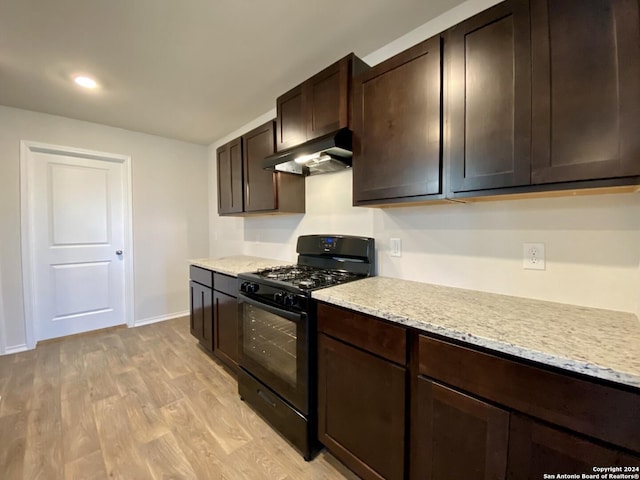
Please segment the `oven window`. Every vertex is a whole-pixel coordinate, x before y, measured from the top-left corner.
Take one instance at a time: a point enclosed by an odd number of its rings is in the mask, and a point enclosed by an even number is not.
[[[276,375],[295,387],[297,380],[297,361],[296,357],[297,339],[296,323],[251,305],[245,303],[243,315],[243,353],[272,373]]]

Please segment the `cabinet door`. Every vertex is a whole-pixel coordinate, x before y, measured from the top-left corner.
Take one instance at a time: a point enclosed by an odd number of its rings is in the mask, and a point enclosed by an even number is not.
[[[307,121],[303,96],[303,84],[277,98],[277,129],[276,142],[277,152],[305,142],[307,139],[306,127]]]
[[[307,126],[306,135],[308,139],[316,138],[348,126],[348,114],[349,56],[339,61],[309,79],[303,86],[306,103]]]
[[[508,474],[509,480],[527,480],[544,478],[544,474],[593,474],[593,466],[640,466],[640,457],[634,457],[620,452],[591,442],[578,436],[544,425],[524,416],[513,415],[511,420]]]
[[[504,479],[506,475],[509,428],[509,413],[503,410],[423,378],[419,377],[416,381],[416,390],[412,401],[410,475],[411,479],[447,480],[457,478],[493,480]]]
[[[190,333],[195,336],[206,349],[213,351],[213,307],[212,290],[209,288],[192,281],[190,281],[190,301],[191,305],[190,312]]]
[[[277,197],[275,177],[275,173],[262,168],[263,159],[274,152],[274,122],[270,121],[242,136],[244,151],[244,182],[245,186],[244,207],[245,212],[265,211],[277,209]]]
[[[441,37],[435,37],[373,68],[357,78],[354,87],[354,115],[353,201],[356,205],[363,202],[399,198],[411,200],[424,196],[442,193],[441,130]]]
[[[242,167],[242,146],[241,137],[217,149],[218,199],[218,214],[238,213],[243,211],[243,190]]]
[[[214,333],[215,345],[214,354],[230,367],[235,370],[237,369],[238,355],[238,309],[237,298],[214,290],[213,294],[214,306]]]
[[[390,362],[324,335],[320,333],[318,366],[319,440],[338,458],[365,479],[402,479],[404,474],[405,400],[405,369]]]
[[[531,6],[533,98],[532,183],[546,183],[640,175],[640,39],[639,6],[637,0],[566,0],[560,1],[532,0]]]
[[[508,0],[462,23],[448,31],[445,38],[445,52],[447,87],[447,107],[445,111],[445,121],[448,128],[446,151],[451,166],[450,179],[452,192],[460,192],[526,185],[530,183],[531,101],[531,65],[529,6],[528,0]]]

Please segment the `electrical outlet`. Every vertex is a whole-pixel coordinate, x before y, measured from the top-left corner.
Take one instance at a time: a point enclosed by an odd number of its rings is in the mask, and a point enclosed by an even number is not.
[[[393,257],[401,257],[402,253],[401,239],[397,238],[390,238],[390,255]]]
[[[523,243],[523,269],[541,270],[545,270],[545,243]]]

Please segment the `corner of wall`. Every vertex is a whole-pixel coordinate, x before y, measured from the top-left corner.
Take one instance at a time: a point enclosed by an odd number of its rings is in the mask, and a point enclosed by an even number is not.
[[[442,32],[468,18],[502,1],[503,0],[467,0],[467,1],[443,13],[377,50],[363,57],[363,60],[370,65],[373,66],[417,44]]]

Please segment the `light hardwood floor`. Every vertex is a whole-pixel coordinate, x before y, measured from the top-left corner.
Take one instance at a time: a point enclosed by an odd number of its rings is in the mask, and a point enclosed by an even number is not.
[[[132,329],[118,328],[48,342],[31,351],[0,357],[0,476],[2,480],[107,479],[260,479],[296,480],[301,479],[354,479],[358,478],[324,450],[313,462],[305,462],[295,450],[238,398],[236,381],[223,367],[204,352],[189,333],[188,318],[182,318]]]

